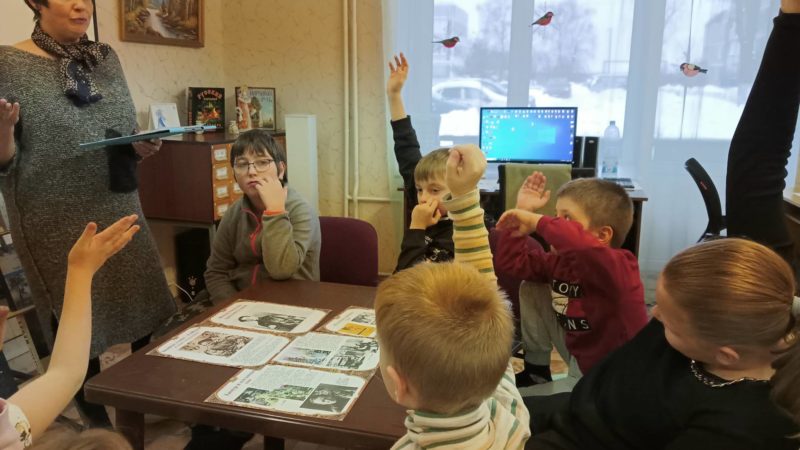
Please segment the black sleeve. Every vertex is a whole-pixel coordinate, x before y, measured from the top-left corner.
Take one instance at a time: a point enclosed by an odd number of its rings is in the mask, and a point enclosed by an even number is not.
[[[425,230],[407,229],[404,234],[397,266],[395,272],[406,269],[416,264],[425,259],[427,247],[425,236]]]
[[[416,190],[414,180],[414,171],[418,162],[422,157],[420,150],[420,146],[414,129],[412,125],[410,116],[399,120],[390,122],[393,130],[394,150],[400,173],[404,181],[404,185],[407,209],[410,211],[417,203]]]
[[[785,222],[783,210],[783,191],[785,187],[786,168],[797,121],[800,101],[800,14],[780,14],[774,21],[774,28],[767,43],[761,65],[733,137],[729,153],[726,185],[727,201],[726,209],[728,236],[745,236],[771,247],[788,261],[792,261],[792,244]]]

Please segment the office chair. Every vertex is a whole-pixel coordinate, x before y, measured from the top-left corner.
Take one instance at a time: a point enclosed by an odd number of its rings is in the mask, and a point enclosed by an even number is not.
[[[555,212],[556,193],[561,186],[572,179],[571,165],[567,164],[527,164],[516,163],[512,164],[503,164],[498,167],[499,173],[499,192],[501,204],[501,211],[514,208],[516,204],[517,193],[526,178],[534,171],[539,171],[543,173],[547,179],[547,189],[551,190],[551,197],[546,206],[542,208],[539,212],[546,215],[555,216]]]
[[[708,238],[719,236],[722,231],[726,229],[726,219],[722,212],[721,204],[718,192],[711,178],[699,162],[695,158],[690,158],[685,163],[685,167],[700,190],[706,209],[708,216],[708,224],[703,234],[698,240],[699,242]]]
[[[360,219],[337,217],[320,217],[321,233],[322,237],[320,259],[320,281],[369,286],[378,286],[378,236],[374,227],[369,223]]]

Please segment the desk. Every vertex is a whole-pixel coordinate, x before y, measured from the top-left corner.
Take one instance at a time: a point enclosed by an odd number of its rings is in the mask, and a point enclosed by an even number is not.
[[[144,354],[185,328],[205,319],[235,299],[231,299],[111,367],[86,383],[86,396],[89,401],[106,405],[116,408],[116,426],[131,442],[135,449],[144,449],[144,414],[148,413],[184,421],[228,428],[279,438],[285,438],[334,446],[363,449],[387,449],[405,433],[404,422],[405,410],[391,400],[386,392],[378,371],[365,388],[361,396],[343,421],[318,419],[203,402],[240,369],[148,355]],[[280,282],[264,282],[244,290],[235,297],[333,310],[325,319],[331,318],[351,305],[372,307],[376,288],[329,283],[291,280]]]

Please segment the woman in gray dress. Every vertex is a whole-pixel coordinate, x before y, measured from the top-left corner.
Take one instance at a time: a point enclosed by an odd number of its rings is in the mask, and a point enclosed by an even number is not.
[[[51,318],[61,313],[68,251],[88,221],[96,221],[101,228],[130,213],[143,217],[136,187],[135,169],[138,161],[157,152],[161,142],[143,142],[132,146],[81,151],[79,144],[119,135],[129,135],[136,127],[135,110],[120,63],[115,53],[108,45],[89,41],[85,34],[93,12],[92,0],[24,0],[35,13],[35,26],[31,39],[11,46],[0,46],[0,185],[8,209],[11,233],[45,329],[49,328]],[[137,341],[140,346],[159,323],[173,313],[175,307],[162,270],[159,256],[146,223],[141,223],[142,229],[124,252],[114,256],[95,278],[93,288],[92,361],[87,379],[99,371],[99,354],[112,345]],[[81,412],[96,425],[110,425],[104,409],[83,403]]]

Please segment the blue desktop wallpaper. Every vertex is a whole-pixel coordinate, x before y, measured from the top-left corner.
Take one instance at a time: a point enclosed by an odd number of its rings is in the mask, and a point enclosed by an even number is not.
[[[480,137],[480,146],[488,161],[531,162],[571,162],[576,125],[577,110],[573,108],[486,108],[481,110]]]

